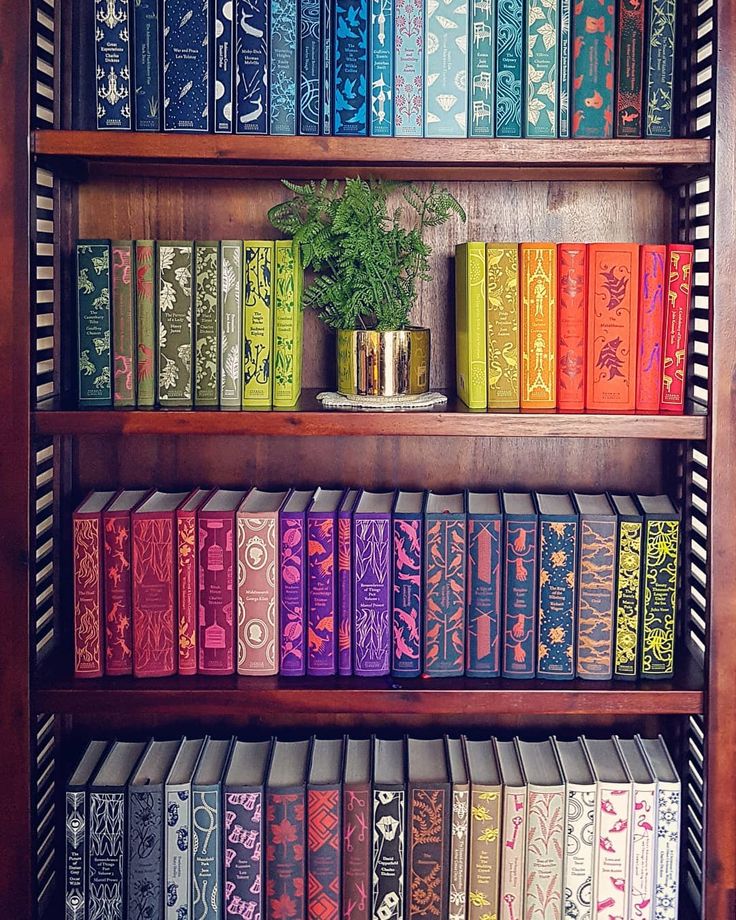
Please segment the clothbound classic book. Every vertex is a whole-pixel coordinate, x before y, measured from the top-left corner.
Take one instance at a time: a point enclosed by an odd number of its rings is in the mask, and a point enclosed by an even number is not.
[[[500,849],[502,796],[502,783],[495,749],[492,740],[473,741],[463,737],[470,784],[470,808],[468,874],[468,920],[481,920],[486,913],[499,915]]]
[[[372,869],[371,835],[373,820],[372,814],[373,804],[371,791],[372,771],[372,741],[368,739],[345,738],[345,743],[342,791],[342,817],[343,825],[342,848],[342,881],[341,885],[342,915],[351,917],[355,920],[370,920],[372,903],[371,897]]]
[[[325,920],[338,920],[340,900],[342,828],[341,787],[344,739],[322,739],[316,738],[313,743],[307,790],[307,842],[308,846],[307,913],[309,917],[321,917]]]
[[[192,892],[192,783],[207,739],[184,739],[165,783],[166,824],[164,877],[166,894],[166,920],[176,920],[190,916]]]
[[[387,916],[397,920],[404,920],[405,912],[404,881],[405,874],[406,810],[406,770],[404,758],[404,742],[400,740],[384,740],[375,738],[373,742],[372,835],[373,842],[372,859],[372,890],[371,901],[373,918]]]
[[[389,674],[391,643],[390,630],[391,602],[391,513],[394,502],[394,492],[371,492],[363,490],[360,494],[353,511],[354,640],[354,674],[361,676],[380,676]]]

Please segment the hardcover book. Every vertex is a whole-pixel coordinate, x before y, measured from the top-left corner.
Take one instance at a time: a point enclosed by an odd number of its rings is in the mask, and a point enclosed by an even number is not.
[[[643,130],[643,110],[644,38],[646,18],[645,4],[634,0],[621,0],[618,7],[616,85],[615,108],[616,112],[615,133],[617,137],[641,138]]]
[[[330,77],[332,92],[332,126],[334,134],[340,136],[366,136],[368,128],[367,109],[368,101],[367,84],[368,0],[334,0],[332,26],[333,42],[333,66]]]
[[[220,289],[219,276],[220,255],[218,242],[195,242],[195,274],[194,315],[195,373],[194,406],[215,408],[219,406],[219,324],[220,316],[219,293]]]
[[[524,123],[524,133],[526,137],[553,138],[557,137],[559,110],[558,68],[559,40],[559,0],[527,0],[525,48],[526,66],[526,101]]]
[[[637,495],[637,503],[643,515],[644,522],[642,574],[642,601],[640,673],[642,677],[668,679],[674,675],[674,650],[676,633],[677,594],[680,528],[679,514],[667,495],[651,496]]]
[[[641,571],[643,545],[643,519],[633,498],[628,495],[609,495],[609,499],[618,516],[618,538],[616,586],[614,665],[614,678],[633,679],[637,678],[640,649]]]
[[[372,773],[372,740],[346,738],[342,790],[342,814],[343,826],[342,849],[341,912],[342,920],[369,920],[372,915],[372,866],[371,835],[373,822],[371,785]]]
[[[218,920],[221,916],[223,858],[223,828],[222,783],[232,744],[231,740],[217,740],[207,739],[192,781],[192,916],[204,920]]]
[[[428,492],[425,500],[424,519],[425,536],[423,573],[425,622],[423,660],[423,674],[429,677],[462,676],[465,663],[465,622],[467,533],[465,497],[462,493],[447,495]]]
[[[319,0],[299,0],[299,109],[298,126],[300,135],[320,135],[321,102],[321,90],[322,20]]]
[[[487,0],[487,2],[473,2],[469,10],[470,57],[468,74],[470,123],[468,132],[471,137],[494,137],[495,111],[494,113],[496,71],[494,58],[496,45],[495,36],[496,16],[495,12],[496,0]]]
[[[280,620],[280,673],[285,676],[302,676],[306,673],[307,589],[308,576],[307,561],[307,536],[306,511],[314,496],[314,491],[293,491],[282,506],[279,515],[279,549],[280,571],[279,598]]]
[[[503,790],[501,839],[499,904],[507,908],[512,916],[516,904],[521,913],[525,895],[525,881],[524,874],[527,816],[528,803],[526,782],[516,748],[513,741],[498,741],[494,739],[495,751]]]
[[[307,790],[307,842],[308,846],[307,867],[307,917],[319,917],[323,920],[340,920],[341,849],[342,843],[341,784],[343,760],[343,739],[329,740],[316,738],[313,743]]]
[[[534,676],[536,663],[538,518],[532,496],[527,493],[502,492],[502,505],[504,514],[503,555],[504,581],[503,610],[503,656],[502,677],[530,678]]]
[[[503,789],[493,740],[473,741],[463,738],[470,782],[470,806],[467,913],[468,920],[479,920],[487,914],[499,916],[500,911],[499,899],[501,814]]]
[[[422,623],[422,574],[423,512],[424,492],[411,492],[401,491],[396,494],[392,515],[393,545],[393,590],[391,674],[395,677],[417,677],[421,675]]]
[[[572,18],[574,51],[572,89],[572,136],[579,138],[609,138],[613,136],[615,3],[601,3],[597,0],[577,0]]]
[[[453,738],[445,736],[452,798],[451,809],[451,827],[449,865],[449,905],[448,920],[466,920],[468,851],[469,813],[470,788],[462,738]]]
[[[395,492],[371,492],[362,490],[353,510],[354,640],[354,673],[358,676],[379,676],[389,674],[391,645],[391,514]]]
[[[308,603],[308,644],[307,673],[311,675],[333,675],[337,673],[337,639],[336,635],[337,599],[337,512],[343,496],[342,490],[327,490],[318,488],[307,511]]]
[[[297,0],[270,0],[270,26],[269,69],[268,76],[270,93],[269,116],[270,120],[269,133],[273,135],[295,135],[297,124],[298,11]]]
[[[467,0],[449,0],[441,4],[430,3],[425,6],[424,117],[425,137],[467,137],[468,81],[468,45],[469,11]]]
[[[135,131],[161,131],[161,107],[160,86],[161,82],[160,63],[160,39],[159,6],[157,0],[138,0],[132,4],[134,23],[134,67],[135,89]]]
[[[113,353],[113,383],[114,405],[121,408],[135,407],[136,402],[136,322],[133,283],[135,272],[135,257],[134,242],[126,240],[117,240],[111,242],[112,272],[112,331]]]
[[[332,101],[333,51],[333,3],[320,3],[321,9],[322,47],[321,60],[321,88],[320,135],[332,135]]]
[[[116,492],[91,492],[74,512],[72,518],[73,568],[74,600],[74,678],[103,676],[105,666],[104,597],[103,563],[104,543],[102,511],[113,498]]]
[[[573,0],[559,0],[558,12],[559,20],[559,78],[558,135],[561,139],[570,137],[571,73],[571,8],[575,5]]]
[[[198,614],[197,543],[197,512],[210,494],[209,489],[195,489],[184,503],[176,511],[178,557],[177,558],[178,631],[178,673],[184,675],[192,675],[197,673],[197,630]]]
[[[674,85],[677,0],[650,0],[646,43],[647,57],[646,132],[645,137],[672,137],[673,130]]]
[[[398,137],[421,137],[423,133],[424,89],[424,5],[422,0],[395,0],[395,45],[393,99],[394,105],[394,134]]]
[[[213,119],[215,133],[233,133],[233,82],[234,14],[235,0],[214,0],[214,67],[213,71],[214,93]]]
[[[164,871],[166,897],[165,920],[191,920],[192,890],[192,781],[206,741],[201,739],[190,739],[182,741],[179,751],[166,780],[165,791],[166,825],[164,851],[165,858]]]
[[[235,37],[235,134],[267,134],[269,126],[268,98],[269,28],[268,18],[269,4],[261,0],[236,0]]]
[[[243,286],[243,243],[239,241],[222,241],[220,245],[220,288],[219,292],[220,314],[220,396],[219,403],[221,409],[240,409],[242,401],[242,356]]]
[[[393,135],[394,47],[394,0],[370,0],[370,47],[369,78],[371,93],[370,135],[388,137]]]
[[[521,269],[521,321],[522,339],[521,392],[520,405],[522,410],[538,411],[553,410],[556,405],[557,375],[557,249],[555,244],[522,243],[520,247]]]
[[[500,620],[502,599],[501,553],[503,517],[498,493],[467,492],[467,596],[466,619],[466,659],[465,674],[469,677],[499,677],[501,672],[501,654]]]
[[[76,247],[77,299],[78,395],[80,407],[104,408],[112,406],[111,300],[110,245],[107,240],[80,240]]]
[[[558,277],[559,281],[557,357],[558,365],[557,390],[557,411],[569,413],[583,412],[585,408],[586,313],[587,249],[585,244],[561,243],[558,247]]]
[[[274,245],[272,241],[245,241],[244,246],[243,271],[243,377],[242,400],[243,408],[270,408],[272,404],[272,389],[273,291]]]
[[[689,244],[674,244],[667,247],[667,305],[664,317],[663,340],[663,370],[660,411],[669,414],[683,414],[686,394],[686,376],[689,330],[689,319],[692,291],[692,278],[694,267],[694,247]]]
[[[451,791],[444,739],[420,740],[409,737],[406,742],[407,750],[406,860],[407,886],[406,919],[413,920],[447,920],[451,820],[452,814]]]
[[[566,915],[572,915],[590,920],[597,914],[592,908],[594,854],[594,841],[596,821],[596,782],[584,746],[580,740],[564,742],[554,739],[554,743],[561,772],[565,781],[566,816],[564,875],[564,899]]]
[[[71,100],[71,127],[76,130],[95,130],[97,123],[97,79],[96,75],[97,65],[96,26],[97,2],[83,4],[73,12],[73,35],[72,40],[76,58],[75,65],[72,69]]]
[[[278,567],[277,530],[280,509],[288,495],[288,491],[268,492],[253,488],[239,506],[236,517],[237,531],[237,590],[238,612],[237,639],[237,673],[248,675],[278,674],[277,645],[279,635],[278,620],[279,601],[278,596],[279,580],[277,576]]]
[[[158,353],[158,401],[161,407],[193,407],[193,382],[192,367],[193,343],[193,245],[189,242],[166,242],[157,244],[158,262],[157,283]]]
[[[236,511],[245,496],[246,492],[217,489],[198,512],[198,660],[199,673],[217,675],[235,673],[235,625],[234,610],[236,601],[235,570]]]
[[[623,739],[615,738],[621,758],[632,780],[633,801],[631,835],[629,912],[639,920],[654,920],[655,856],[657,841],[655,834],[656,824],[657,789],[656,780],[636,739]]]
[[[155,281],[155,244],[153,240],[137,240],[135,246],[136,284],[136,298],[135,303],[137,343],[137,408],[153,408],[156,400],[156,317],[154,285]]]
[[[402,740],[385,740],[373,738],[372,831],[372,890],[371,901],[373,918],[389,917],[393,920],[404,920],[405,908],[404,888],[406,825],[406,806],[404,745]]]
[[[211,2],[195,3],[190,0],[163,0],[163,69],[164,131],[187,133],[207,133],[210,129],[209,105],[210,101],[210,90]]]
[[[303,312],[301,303],[302,273],[299,245],[287,240],[276,240],[275,245],[275,267],[273,335],[273,407],[292,407],[297,404],[301,395],[302,378],[303,326]]]
[[[641,247],[638,341],[638,360],[636,370],[636,413],[657,414],[660,408],[662,378],[665,301],[667,250],[665,246],[645,245]]]
[[[615,413],[633,413],[635,409],[636,385],[639,267],[639,246],[635,244],[591,244],[588,248],[588,299],[586,409],[590,412]]]
[[[338,674],[349,677],[353,672],[353,639],[353,534],[352,515],[359,494],[359,490],[349,489],[345,493],[338,510],[338,567],[337,571],[338,605],[337,619],[338,639]]]
[[[114,129],[130,130],[132,126],[132,88],[131,80],[132,62],[130,50],[130,37],[133,25],[128,0],[94,0],[96,57],[96,126],[98,130]]]
[[[537,676],[552,679],[568,679],[575,676],[575,629],[578,574],[579,528],[577,515],[570,496],[537,493],[535,497],[539,515],[540,548],[539,553],[540,574],[539,579]]]
[[[517,243],[488,243],[486,247],[487,344],[488,352],[488,408],[492,410],[504,409],[518,411],[520,403],[519,358],[519,249]]]
[[[455,313],[457,380],[458,395],[470,409],[486,409],[488,404],[487,341],[486,318],[487,305],[486,298],[486,246],[482,243],[462,243],[455,247]]]
[[[522,102],[523,49],[524,27],[524,0],[496,0],[496,49],[495,56],[496,78],[495,88],[496,92],[495,107],[496,122],[495,133],[498,138],[521,138],[523,118]]]

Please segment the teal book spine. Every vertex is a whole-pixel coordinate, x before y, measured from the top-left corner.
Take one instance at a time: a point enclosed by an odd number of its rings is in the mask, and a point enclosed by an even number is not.
[[[559,43],[559,111],[558,115],[559,127],[558,132],[560,138],[566,138],[570,136],[570,91],[571,69],[571,5],[574,0],[559,0],[559,20],[560,24]]]
[[[78,359],[78,398],[80,407],[112,407],[111,306],[110,243],[105,240],[80,240],[76,248]]]
[[[192,835],[193,839],[192,858],[192,910],[191,917],[201,920],[219,920],[224,916],[221,909],[222,891],[222,874],[224,867],[223,839],[224,817],[222,813],[222,799],[220,784],[193,785],[192,794]]]
[[[295,135],[297,123],[297,91],[298,25],[297,0],[271,0],[269,73],[268,78],[270,86],[270,134],[275,135]]]
[[[495,132],[497,137],[512,138],[522,138],[523,107],[522,98],[524,16],[524,0],[497,0],[495,38],[496,36],[495,63],[496,74],[495,93]]]
[[[392,135],[393,120],[394,18],[394,0],[370,0],[371,19],[370,26],[370,79],[371,101],[370,135],[388,137]]]
[[[615,5],[609,2],[601,4],[598,0],[578,0],[575,5],[572,24],[574,55],[571,108],[572,112],[572,136],[578,138],[609,138],[613,135],[614,67]]]
[[[646,138],[671,137],[673,133],[673,97],[677,0],[651,0],[647,41]]]
[[[469,21],[467,0],[451,0],[442,4],[435,2],[427,4],[425,24],[425,135],[429,137],[467,137],[468,79],[468,35]]]
[[[471,137],[493,137],[495,120],[495,83],[496,75],[494,63],[496,18],[495,13],[495,0],[473,0],[470,10],[469,113],[469,133]]]
[[[332,55],[333,68],[331,74],[333,133],[338,136],[366,136],[368,132],[367,106],[368,102],[367,82],[368,40],[368,0],[335,0],[333,8],[334,13],[332,21],[333,36]]]
[[[559,102],[558,80],[559,32],[559,0],[527,0],[526,17],[526,77],[525,136],[532,138],[555,138],[557,134]]]

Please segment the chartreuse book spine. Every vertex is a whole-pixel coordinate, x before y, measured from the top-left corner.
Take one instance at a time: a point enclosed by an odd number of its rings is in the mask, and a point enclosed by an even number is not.
[[[159,131],[161,126],[160,69],[160,44],[159,7],[157,0],[136,0],[133,4],[134,28],[135,76],[135,129],[141,131]]]
[[[641,599],[641,571],[643,542],[643,519],[632,497],[628,495],[610,495],[610,500],[618,515],[615,615],[614,664],[614,678],[636,679],[638,667]]]
[[[469,136],[474,137],[494,137],[495,72],[494,62],[495,42],[495,8],[496,0],[474,0],[470,6],[470,14],[469,107]]]
[[[649,15],[647,42],[646,137],[671,137],[673,132],[673,107],[674,73],[677,0],[651,0]]]
[[[456,246],[456,317],[457,383],[458,395],[470,409],[486,409],[488,397],[487,374],[486,315],[486,247],[484,243],[467,242]]]
[[[559,105],[558,78],[559,33],[558,9],[559,0],[528,0],[526,11],[526,83],[525,136],[539,138],[555,138],[557,134]]]
[[[486,247],[487,340],[488,356],[488,409],[518,410],[520,403],[519,352],[519,249],[517,243],[488,243]]]
[[[274,323],[273,342],[273,407],[292,407],[297,403],[301,394],[301,381],[303,334],[303,316],[301,304],[302,275],[299,245],[288,240],[277,240],[275,244]]]
[[[441,3],[436,0],[430,0],[426,6],[425,33],[425,135],[429,137],[467,137],[468,79],[468,37],[469,5],[467,0],[451,0]]]
[[[243,371],[242,408],[270,408],[272,404],[272,372],[273,291],[274,241],[245,241],[244,245],[243,268]]]
[[[192,393],[193,311],[193,246],[191,242],[160,242],[158,246],[157,291],[158,341],[158,400],[160,405],[166,407],[191,407],[193,403]]]
[[[496,0],[496,24],[495,35],[496,39],[495,60],[496,75],[495,92],[495,115],[496,119],[495,132],[497,137],[512,138],[522,138],[523,107],[522,94],[524,20],[524,0]]]
[[[394,63],[394,0],[370,0],[370,80],[371,100],[370,135],[389,137],[393,134],[394,81],[393,77]]]
[[[365,136],[367,132],[367,100],[368,0],[335,0],[333,8],[333,68],[331,72],[333,133],[339,136]]]
[[[164,130],[185,133],[207,133],[210,129],[210,46],[211,40],[210,3],[195,2],[195,0],[163,0],[163,71],[164,101]]]
[[[297,123],[298,31],[298,19],[297,0],[271,0],[269,76],[268,77],[270,88],[270,134],[275,135],[295,135]]]
[[[97,129],[131,130],[132,125],[132,97],[130,39],[132,28],[129,0],[94,0],[96,63],[96,97]]]
[[[557,248],[555,244],[537,243],[522,243],[520,247],[521,307],[522,351],[520,404],[522,410],[545,411],[554,409],[556,405],[557,373]]]
[[[574,52],[572,94],[572,136],[578,138],[610,138],[613,134],[615,4],[611,2],[601,3],[597,0],[583,0],[576,3],[573,19],[573,36]]]
[[[195,406],[208,407],[217,407],[219,403],[218,352],[219,328],[219,244],[215,242],[196,242],[195,247],[195,272],[196,276],[195,295]]]
[[[154,256],[155,245],[153,240],[137,240],[135,246],[136,274],[136,313],[137,335],[137,408],[152,408],[155,404],[155,378],[156,324],[154,288],[155,264]]]
[[[220,348],[219,354],[220,366],[220,409],[240,409],[242,397],[242,334],[243,246],[242,241],[221,241],[220,248]]]
[[[78,363],[79,407],[112,407],[111,312],[111,296],[110,245],[108,240],[80,240],[76,246],[77,274]]]

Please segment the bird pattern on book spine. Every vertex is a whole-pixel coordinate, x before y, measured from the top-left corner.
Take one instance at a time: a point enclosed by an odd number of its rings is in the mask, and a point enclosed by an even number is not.
[[[674,671],[675,619],[677,605],[677,590],[679,543],[679,520],[647,520],[645,530],[645,555],[643,567],[643,598],[641,675],[648,677],[671,677]]]
[[[68,790],[65,795],[65,920],[85,920],[86,914],[87,848],[87,797],[84,791],[74,791]]]
[[[500,842],[501,797],[500,786],[498,790],[487,789],[471,789],[470,825],[469,830],[468,899],[468,920],[484,920],[486,915],[494,916],[499,914]]]
[[[191,794],[189,789],[174,789],[166,791],[166,874],[165,878],[166,890],[166,920],[191,920],[189,913],[189,904],[191,881],[191,835],[190,816]]]
[[[450,842],[449,920],[465,920],[466,916],[467,892],[467,864],[469,813],[469,802],[470,794],[468,790],[452,789],[452,808]]]
[[[592,878],[594,855],[594,843],[596,808],[596,795],[594,791],[588,791],[578,788],[567,788],[565,870],[564,883],[564,905],[565,917],[574,917],[578,920],[593,920],[592,908]]]
[[[407,136],[421,137],[423,132],[423,111],[424,89],[423,74],[424,52],[424,6],[422,0],[395,0],[395,63],[394,86],[394,132],[396,137]]]
[[[371,810],[370,788],[354,788],[344,787],[343,792],[343,805],[342,810],[344,826],[343,849],[342,898],[342,920],[369,920],[371,907],[370,894],[371,877],[369,869],[371,854]]]
[[[219,913],[218,907],[220,897],[222,850],[222,833],[220,825],[221,818],[219,805],[220,793],[219,787],[192,790],[192,850],[193,854],[192,877],[192,913],[194,920],[217,920]]]
[[[408,808],[407,885],[408,892],[407,919],[444,920],[448,894],[448,854],[447,850],[449,823],[449,788],[410,788]]]
[[[335,571],[336,523],[334,516],[319,517],[309,514],[307,526],[309,619],[308,624],[308,674],[336,674],[336,575]]]
[[[643,125],[643,54],[645,22],[645,4],[639,0],[620,0],[618,10],[618,27],[616,85],[616,137],[641,138]]]
[[[508,911],[509,919],[517,917],[521,920],[525,893],[524,865],[526,841],[527,809],[527,791],[525,787],[506,787],[504,793],[501,856],[500,904],[502,917],[504,910]]]
[[[372,916],[381,920],[404,920],[404,858],[405,824],[405,792],[373,789],[373,851],[372,884]]]
[[[238,658],[238,674],[273,674],[277,672],[276,659],[277,626],[276,617],[278,602],[277,581],[276,516],[244,517],[238,516],[237,524],[238,530],[238,623],[237,636]]]
[[[156,378],[155,373],[155,351],[156,323],[154,293],[154,248],[153,241],[136,241],[136,307],[137,329],[137,404],[139,408],[152,408],[155,403]]]
[[[577,631],[577,676],[595,679],[611,679],[613,668],[613,625],[615,594],[616,520],[602,520],[586,517],[581,520],[580,535],[580,565]]]
[[[133,243],[129,241],[113,243],[111,247],[112,265],[114,386],[114,404],[119,407],[135,407],[135,312],[133,298]]]
[[[237,0],[237,12],[235,26],[236,45],[235,68],[235,130],[237,134],[267,134],[269,124],[268,103],[268,4],[258,0]]]
[[[123,793],[92,792],[90,797],[88,852],[88,878],[87,907],[89,920],[124,920],[124,853],[125,797]]]
[[[306,915],[306,895],[304,884],[306,862],[305,815],[305,794],[267,792],[266,836],[267,840],[266,859],[266,875],[268,883],[266,899],[266,920],[302,920]]]
[[[81,243],[77,243],[77,291],[79,388],[78,392],[80,406],[112,406],[112,385],[110,291],[110,250],[107,243]]]
[[[646,137],[671,137],[673,129],[673,108],[675,40],[677,9],[677,0],[651,0],[649,8],[649,29],[647,37],[648,65],[647,101],[646,106]]]
[[[134,675],[148,677],[169,675],[175,673],[175,605],[174,536],[171,516],[137,518],[133,516],[133,630],[135,638],[133,649]]]
[[[103,676],[102,650],[103,646],[102,623],[103,588],[100,563],[102,550],[99,517],[84,518],[75,516],[73,520],[74,614],[74,628],[75,676]]]
[[[422,535],[422,517],[402,518],[393,516],[393,581],[392,656],[391,672],[396,676],[419,676],[421,672],[421,663]]]
[[[309,789],[307,795],[308,883],[308,915],[323,920],[339,920],[340,860],[341,835],[340,830],[340,792],[338,788],[328,789]]]
[[[178,673],[186,675],[195,674],[197,669],[196,644],[197,601],[196,596],[196,521],[194,512],[185,512],[177,515],[178,561]]]
[[[105,672],[110,675],[126,675],[132,673],[132,613],[130,515],[125,512],[104,515],[104,528],[105,584],[104,588],[105,608],[105,645],[106,655]]]
[[[128,857],[128,917],[159,920],[163,913],[163,902],[161,898],[163,859],[163,792],[160,786],[153,789],[135,789],[130,791],[129,800]]]
[[[522,96],[524,0],[497,0],[496,43],[496,98],[495,102],[496,120],[496,137],[520,138],[522,134]]]
[[[546,520],[540,520],[540,559],[538,625],[538,654],[537,677],[573,678],[575,671],[573,642],[575,615],[575,599],[578,545],[578,524],[573,521],[563,522]]]
[[[263,794],[258,791],[226,792],[224,797],[225,805],[224,901],[226,915],[239,917],[243,920],[261,920],[263,909],[262,871],[263,867],[262,838]]]
[[[464,674],[465,645],[464,641],[466,589],[466,528],[465,517],[454,518],[444,515],[439,519],[426,521],[424,576],[425,592],[425,610],[424,673],[435,676],[460,675]]]
[[[368,0],[334,0],[334,56],[332,76],[333,103],[332,110],[334,134],[343,135],[367,135],[367,56]]]
[[[615,3],[611,0],[579,0],[575,4],[573,16],[573,48],[572,113],[572,136],[579,138],[591,137],[610,138],[613,134],[614,52]]]
[[[94,0],[96,63],[96,113],[98,130],[107,129],[130,130],[132,109],[131,80],[130,35],[132,31],[129,7],[129,0]]]
[[[639,616],[641,596],[642,526],[641,522],[619,521],[619,541],[617,559],[615,645],[614,674],[618,677],[635,678],[637,673],[639,638]]]
[[[632,792],[630,786],[615,786],[598,783],[598,812],[595,849],[597,854],[597,877],[595,885],[596,899],[596,917],[607,916],[626,916],[629,872],[631,807]]]
[[[234,593],[233,571],[234,559],[234,526],[231,518],[205,518],[200,515],[198,524],[199,532],[199,627],[198,631],[199,671],[230,674],[234,672],[234,644],[233,621]]]
[[[660,407],[663,355],[663,332],[665,305],[665,283],[666,247],[662,246],[644,245],[641,251],[641,284],[639,306],[639,313],[636,411],[646,413],[658,413]]]
[[[654,920],[654,905],[652,895],[654,880],[654,859],[657,841],[655,830],[656,820],[656,789],[654,785],[648,786],[634,784],[631,835],[631,879],[630,912],[637,920]]]
[[[305,623],[307,588],[305,529],[304,514],[292,516],[281,516],[279,524],[280,540],[280,588],[279,593],[281,638],[280,653],[280,672],[285,675],[301,676],[305,674],[306,665],[305,648]]]
[[[210,78],[209,55],[210,31],[209,15],[211,3],[194,0],[163,0],[163,43],[164,131],[206,132],[210,129],[209,106]]]
[[[501,541],[502,521],[500,515],[495,519],[488,520],[470,515],[468,522],[468,574],[466,674],[470,676],[500,677],[500,635],[501,583],[500,573],[501,559]]]
[[[525,521],[506,518],[505,526],[505,554],[504,567],[505,571],[504,632],[504,658],[503,673],[505,677],[533,677],[535,672],[536,627],[536,611],[537,525],[535,519]]]
[[[390,551],[391,545],[390,520],[388,515],[373,518],[353,517],[353,562],[355,587],[354,596],[355,674],[364,676],[389,674],[390,637]]]
[[[525,917],[549,920],[562,920],[562,879],[565,805],[563,791],[540,792],[529,790],[526,872],[526,900]]]

